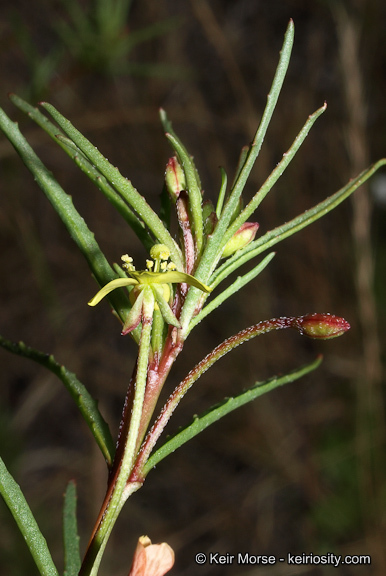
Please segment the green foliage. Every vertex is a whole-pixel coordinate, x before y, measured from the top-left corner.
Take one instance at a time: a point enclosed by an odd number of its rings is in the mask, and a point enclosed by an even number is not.
[[[155,23],[136,31],[129,30],[128,21],[132,0],[92,0],[86,9],[76,0],[67,0],[62,2],[66,17],[57,24],[56,28],[63,43],[67,48],[74,59],[90,69],[116,74],[161,75],[167,75],[167,67],[155,64],[133,63],[129,60],[130,54],[136,46],[172,31],[177,25],[177,19],[170,19]]]
[[[64,576],[77,576],[81,565],[81,560],[79,546],[79,539],[77,525],[76,510],[77,498],[75,482],[71,481],[68,484],[64,497],[63,520],[64,555],[65,557],[64,566],[65,564]]]
[[[12,514],[22,534],[34,560],[40,572],[41,576],[58,576],[58,572],[52,560],[46,541],[39,528],[19,486],[8,471],[2,459],[0,457],[0,493]]]
[[[41,104],[56,125],[37,109],[13,95],[11,100],[47,133],[92,180],[134,231],[147,251],[161,255],[156,263],[147,261],[147,270],[135,271],[131,257],[124,255],[124,267],[110,265],[95,237],[67,194],[39,158],[14,123],[0,109],[0,128],[12,144],[61,219],[82,255],[101,290],[90,302],[95,305],[107,294],[111,306],[123,326],[123,333],[129,332],[138,348],[138,354],[126,399],[116,447],[95,402],[73,373],[56,362],[54,357],[2,338],[0,344],[5,349],[40,363],[59,377],[70,393],[91,430],[107,462],[109,473],[107,492],[80,570],[79,547],[76,520],[76,486],[70,483],[66,492],[64,510],[65,575],[96,576],[111,531],[128,497],[142,486],[148,471],[177,448],[227,414],[280,385],[294,381],[313,370],[320,364],[320,358],[285,375],[277,376],[225,400],[200,416],[155,451],[155,446],[173,411],[198,378],[225,354],[254,337],[275,329],[294,328],[306,335],[328,337],[339,335],[350,327],[345,320],[331,315],[319,314],[266,320],[247,328],[225,340],[196,365],[173,391],[158,416],[155,412],[157,402],[171,368],[192,329],[210,313],[262,272],[275,255],[272,251],[249,271],[240,275],[222,292],[217,290],[222,282],[252,259],[326,214],[351,194],[386,162],[385,158],[364,171],[333,195],[302,214],[257,238],[241,244],[224,255],[224,248],[246,223],[295,157],[314,123],[326,109],[325,105],[310,115],[287,151],[260,188],[244,208],[242,194],[259,153],[282,88],[290,58],[295,29],[291,20],[287,29],[278,65],[262,118],[251,145],[243,149],[231,186],[223,169],[218,200],[214,203],[204,201],[200,178],[191,155],[175,133],[165,112],[161,110],[161,122],[175,155],[168,166],[181,172],[175,177],[176,188],[166,183],[162,199],[162,216],[158,215],[125,176],[120,173],[76,127],[49,103]],[[136,36],[126,34],[123,28],[131,3],[123,0],[98,0],[93,15],[84,13],[76,1],[67,5],[73,26],[63,26],[62,34],[75,54],[90,65],[116,68],[122,56],[127,55],[134,45],[161,32],[161,28],[146,30]],[[19,488],[2,463],[0,490],[20,529],[43,576],[58,575],[45,541]],[[325,500],[325,510],[320,507],[319,518],[325,519],[334,502]],[[177,241],[172,230],[173,223],[179,225],[180,235]],[[345,529],[344,521],[337,523],[337,532]],[[100,51],[91,52],[97,38]]]

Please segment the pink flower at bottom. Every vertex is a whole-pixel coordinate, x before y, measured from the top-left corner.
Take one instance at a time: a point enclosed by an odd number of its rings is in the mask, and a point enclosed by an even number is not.
[[[132,566],[128,576],[163,576],[171,569],[174,564],[174,550],[166,543],[156,544],[152,544],[150,539],[146,536],[141,536],[138,540],[137,546],[134,555]]]

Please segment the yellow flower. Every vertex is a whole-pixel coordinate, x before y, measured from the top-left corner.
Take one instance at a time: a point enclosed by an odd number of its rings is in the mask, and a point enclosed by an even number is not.
[[[179,322],[170,308],[171,289],[170,284],[175,283],[186,283],[208,293],[212,290],[191,275],[177,271],[175,265],[171,262],[167,262],[171,255],[166,245],[156,243],[149,252],[152,259],[147,261],[147,271],[136,271],[131,258],[127,254],[122,256],[123,266],[130,277],[126,278],[120,278],[113,280],[106,285],[88,302],[88,306],[95,306],[108,294],[117,288],[128,286],[135,287],[131,293],[133,305],[123,328],[122,334],[126,334],[137,327],[142,317],[142,304],[145,296],[151,289],[155,302],[155,309],[159,309],[165,321],[173,326],[180,327]]]

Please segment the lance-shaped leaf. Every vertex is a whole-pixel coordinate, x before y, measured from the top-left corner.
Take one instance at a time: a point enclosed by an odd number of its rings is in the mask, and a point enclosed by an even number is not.
[[[291,19],[287,28],[278,64],[261,121],[251,145],[242,157],[237,170],[237,175],[230,195],[221,212],[221,216],[214,232],[208,240],[195,274],[196,278],[204,283],[208,283],[220,256],[225,235],[238,204],[243,190],[260,151],[265,135],[278,100],[288,67],[294,39],[294,25]],[[200,296],[191,292],[186,298],[180,318],[183,336],[188,329],[191,320],[195,312],[198,300]]]
[[[147,249],[150,249],[154,241],[149,234],[143,223],[134,213],[103,176],[88,160],[76,145],[60,131],[58,127],[53,123],[37,108],[31,105],[15,94],[10,94],[10,99],[18,108],[24,112],[44,130],[68,155],[76,164],[93,182],[97,186],[130,226]]]
[[[298,232],[308,226],[334,209],[355,191],[378,170],[382,167],[386,165],[386,159],[381,159],[362,172],[334,194],[324,200],[310,209],[291,220],[271,230],[231,257],[215,271],[211,279],[211,285],[216,286],[242,265],[261,253],[290,236]]]
[[[71,198],[61,187],[33,150],[19,130],[18,125],[9,119],[2,109],[0,109],[0,127],[20,156],[26,166],[32,173],[36,181],[47,197],[62,220],[71,236],[86,259],[90,268],[98,283],[103,286],[115,278],[115,274],[101,250],[92,233],[76,209]],[[130,308],[129,301],[120,290],[112,295],[110,302],[120,318],[124,320]]]
[[[78,407],[84,419],[91,431],[106,460],[107,464],[111,466],[113,460],[115,449],[113,440],[108,426],[101,414],[98,408],[97,403],[89,393],[83,384],[77,379],[76,375],[68,370],[64,366],[57,363],[53,356],[36,350],[27,346],[23,342],[15,343],[10,341],[0,336],[0,346],[12,353],[32,360],[45,367],[57,376],[63,383],[71,395]]]
[[[177,449],[220,419],[234,410],[254,400],[260,396],[278,387],[288,383],[293,382],[319,367],[322,360],[320,355],[315,361],[283,376],[276,376],[263,382],[256,382],[254,386],[235,397],[226,398],[222,403],[215,406],[201,416],[196,416],[191,424],[186,427],[173,436],[148,459],[143,469],[143,478],[162,460],[172,453]]]
[[[76,512],[77,502],[76,485],[74,481],[69,481],[64,497],[63,520],[64,557],[64,576],[78,576],[81,564],[79,545],[79,541],[80,539],[78,533]]]
[[[256,266],[246,274],[237,278],[231,285],[224,290],[198,313],[191,321],[189,327],[189,332],[209,314],[222,304],[227,299],[231,297],[260,274],[271,261],[274,257],[276,253],[275,252],[271,252]]]
[[[143,221],[158,240],[169,248],[172,258],[178,269],[182,269],[182,261],[180,249],[167,230],[159,217],[129,181],[120,173],[118,169],[111,164],[78,130],[51,105],[47,103],[42,103],[42,105],[54,119],[63,131],[76,145],[90,161],[104,175],[107,180],[136,212]]]
[[[147,435],[141,449],[139,458],[136,465],[136,469],[140,477],[142,469],[150,455],[157,441],[178,404],[195,382],[210,368],[225,355],[240,345],[258,336],[274,330],[280,330],[289,328],[296,329],[299,333],[304,334],[312,338],[320,338],[323,331],[323,338],[331,338],[341,335],[350,329],[350,325],[342,318],[326,314],[314,314],[297,317],[284,317],[274,318],[260,322],[247,328],[228,338],[220,344],[195,366],[173,391],[160,413],[152,428]],[[134,475],[134,479],[138,480],[138,476]]]
[[[7,469],[2,459],[0,457],[0,493],[14,518],[21,532],[39,571],[42,576],[58,576],[58,572],[54,564],[45,539],[41,532],[28,504],[19,486]]]
[[[310,130],[315,122],[326,109],[328,105],[324,104],[323,106],[310,115],[289,149],[283,155],[282,159],[278,164],[252,199],[229,227],[226,232],[223,239],[223,243],[227,243],[230,239],[254,212],[289,165],[305,140]]]

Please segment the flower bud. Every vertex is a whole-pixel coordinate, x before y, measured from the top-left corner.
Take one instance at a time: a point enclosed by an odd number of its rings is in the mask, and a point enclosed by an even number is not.
[[[222,257],[223,259],[232,255],[237,251],[243,248],[253,241],[255,237],[257,231],[259,227],[259,223],[253,223],[247,222],[242,225],[226,244],[223,250]]]
[[[185,190],[186,186],[185,175],[183,170],[176,157],[170,158],[166,166],[165,173],[165,180],[166,188],[171,198],[175,202],[179,195],[181,190]]]
[[[317,313],[313,314],[309,314],[295,319],[294,327],[298,329],[300,333],[312,338],[325,339],[331,339],[342,335],[350,329],[350,324],[343,318],[326,313],[325,314]]]

